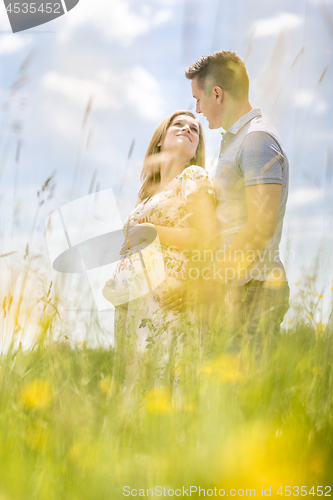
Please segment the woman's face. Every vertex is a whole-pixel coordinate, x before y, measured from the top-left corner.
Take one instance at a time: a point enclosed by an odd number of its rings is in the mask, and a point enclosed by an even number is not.
[[[161,147],[161,151],[177,151],[180,161],[189,161],[195,157],[199,141],[199,125],[197,121],[190,116],[184,115],[177,115],[172,121],[166,133],[164,141]]]

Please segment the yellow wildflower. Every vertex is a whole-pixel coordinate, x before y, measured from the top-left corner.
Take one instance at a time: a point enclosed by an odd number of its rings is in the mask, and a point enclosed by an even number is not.
[[[148,412],[153,413],[170,413],[173,409],[170,395],[166,389],[162,387],[152,389],[148,392],[145,398],[145,405]]]
[[[46,380],[35,380],[30,382],[23,387],[19,393],[19,399],[22,404],[28,409],[39,409],[47,407],[51,402],[53,393],[50,382]]]
[[[98,382],[99,389],[103,392],[109,395],[110,395],[115,392],[116,386],[117,385],[115,380],[111,377],[106,378],[102,379]]]
[[[309,320],[313,320],[313,318],[310,314],[308,317]]]
[[[245,375],[243,367],[240,362],[241,362],[239,355],[235,354],[223,354],[209,363],[205,363],[202,368],[201,372],[211,375],[216,375],[221,381],[226,382],[232,382],[237,381],[243,379]]]
[[[82,469],[86,469],[94,465],[95,459],[95,452],[89,444],[84,440],[82,441],[77,441],[73,442],[68,451],[68,456],[73,463]]]
[[[292,324],[294,320],[292,319],[287,321],[289,322],[287,323]]]
[[[299,451],[302,447],[302,439],[292,430],[286,428],[280,429],[257,422],[258,423],[233,433],[228,436],[223,444],[223,449],[216,455],[216,464],[213,470],[217,478],[216,484],[220,488],[219,481],[225,490],[238,483],[251,484],[251,488],[259,488],[261,493],[262,485],[270,486],[272,492],[276,492],[281,484],[300,484],[306,480],[308,472],[307,468],[308,456],[300,456]]]
[[[333,291],[333,286],[331,286],[330,289],[331,290]]]
[[[310,459],[309,466],[310,471],[317,475],[324,475],[327,469],[327,465],[328,461],[327,458],[327,453],[323,452],[321,453],[316,455]]]
[[[317,295],[318,299],[322,299],[323,297],[323,295],[321,294],[319,294]]]
[[[300,283],[301,282],[295,282],[294,285],[298,286]]]

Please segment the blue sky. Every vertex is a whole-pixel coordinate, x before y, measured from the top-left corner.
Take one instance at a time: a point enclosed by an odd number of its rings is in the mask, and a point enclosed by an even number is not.
[[[320,259],[320,285],[328,291],[333,274],[331,253],[332,245],[332,174],[333,150],[332,97],[333,1],[239,0],[81,0],[73,10],[52,22],[22,33],[12,34],[3,4],[0,5],[0,101],[9,104],[2,109],[0,147],[1,254],[15,249],[23,257],[27,242],[31,241],[37,202],[36,193],[50,174],[55,171],[55,195],[43,205],[38,215],[34,244],[45,249],[44,221],[51,211],[74,198],[88,194],[93,179],[93,190],[113,188],[123,220],[135,205],[142,159],[154,129],[165,116],[177,109],[195,109],[189,83],[184,76],[184,68],[202,55],[224,48],[234,50],[246,60],[250,78],[250,100],[278,130],[290,159],[290,193],[282,245],[282,258],[288,248],[295,252],[295,261],[287,264],[291,283],[298,281],[311,264],[319,248],[323,248]],[[210,131],[200,116],[205,131],[208,169],[213,166],[219,149],[220,131]],[[90,97],[92,104],[84,129],[81,123]],[[9,88],[21,77],[26,78],[12,95]],[[130,160],[127,155],[134,139],[134,147]],[[73,188],[76,167],[79,180]],[[17,163],[17,140],[21,145]],[[32,58],[19,70],[30,53]]]

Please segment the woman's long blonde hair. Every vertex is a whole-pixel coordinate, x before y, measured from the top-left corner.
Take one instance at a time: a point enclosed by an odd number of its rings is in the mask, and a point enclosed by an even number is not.
[[[146,152],[140,179],[143,182],[138,195],[141,201],[153,194],[161,179],[160,172],[160,165],[158,156],[161,152],[161,146],[158,144],[163,144],[167,131],[175,117],[182,115],[189,116],[196,119],[192,112],[185,110],[181,110],[175,112],[165,119],[156,129],[153,135]],[[198,121],[199,129],[199,141],[195,157],[190,160],[189,165],[198,165],[205,169],[205,148],[202,128],[200,123]],[[153,155],[156,155],[156,161],[153,160]]]

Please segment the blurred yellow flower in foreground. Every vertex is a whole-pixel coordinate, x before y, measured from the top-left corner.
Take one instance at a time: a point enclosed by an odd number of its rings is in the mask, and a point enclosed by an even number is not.
[[[246,375],[243,364],[241,363],[241,359],[239,354],[223,354],[217,358],[210,362],[204,364],[201,369],[201,372],[209,375],[216,376],[220,381],[227,382],[233,382],[244,379]]]
[[[295,282],[294,285],[298,286],[300,283],[301,282]]]
[[[173,409],[170,395],[167,390],[163,387],[153,389],[148,392],[145,398],[145,406],[148,412],[153,413],[170,413]]]
[[[82,469],[86,469],[93,466],[96,458],[96,452],[89,444],[84,441],[74,441],[68,451],[68,457],[70,458],[71,462],[78,466]]]
[[[20,403],[24,405],[28,409],[40,409],[48,407],[52,401],[53,393],[50,382],[46,380],[39,380],[37,379],[27,384],[20,390],[19,395],[19,399]]]
[[[323,295],[321,294],[319,294],[317,295],[318,299],[322,299],[323,297]]]
[[[38,423],[31,423],[27,428],[24,437],[25,442],[31,449],[36,450],[40,450],[48,444],[50,433],[48,428],[46,422]]]
[[[333,286],[331,286],[330,289],[331,290],[333,291]]]
[[[113,394],[115,392],[116,386],[117,385],[115,380],[111,377],[106,378],[102,379],[98,382],[99,389],[103,392],[109,395]]]
[[[222,450],[217,455],[216,466],[214,473],[223,483],[223,488],[242,484],[250,488],[256,488],[261,494],[261,487],[269,488],[271,485],[271,498],[280,498],[276,494],[280,485],[296,485],[307,484],[306,481],[315,480],[316,476],[324,473],[327,468],[327,458],[323,449],[313,447],[306,449],[302,432],[295,432],[295,427],[278,429],[275,425],[258,423],[233,433],[222,446]]]

